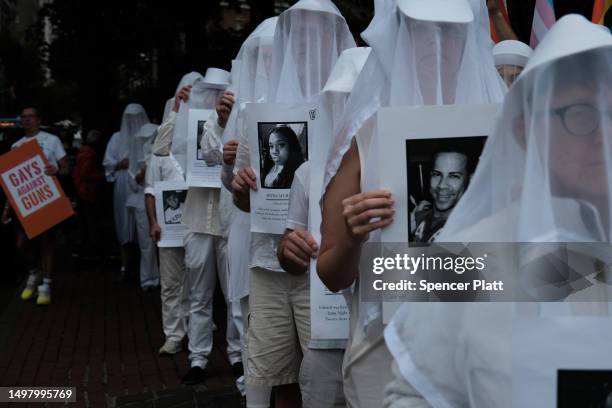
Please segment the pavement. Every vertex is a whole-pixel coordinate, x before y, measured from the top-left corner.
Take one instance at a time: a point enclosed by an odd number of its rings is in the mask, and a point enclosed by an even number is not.
[[[164,339],[161,322],[160,290],[145,293],[141,291],[134,276],[126,282],[116,282],[117,261],[79,262],[71,260],[69,254],[58,256],[58,269],[53,278],[52,305],[37,307],[34,301],[24,302],[18,297],[24,284],[12,288],[12,297],[0,307],[0,386],[74,386],[77,391],[77,403],[65,404],[72,407],[243,407],[243,401],[234,384],[234,379],[225,355],[225,304],[217,297],[215,303],[215,320],[219,328],[215,333],[213,350],[207,369],[207,379],[204,385],[189,387],[180,385],[180,378],[190,369],[186,351],[171,357],[159,357],[157,352]],[[43,405],[21,403],[1,406],[31,407]]]

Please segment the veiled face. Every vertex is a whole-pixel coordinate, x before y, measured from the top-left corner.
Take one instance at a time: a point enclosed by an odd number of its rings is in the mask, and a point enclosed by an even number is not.
[[[559,89],[554,93],[549,111],[545,114],[539,113],[541,117],[536,120],[536,125],[543,133],[549,125],[549,150],[550,170],[561,188],[567,193],[585,199],[609,196],[610,175],[612,177],[612,157],[605,158],[605,150],[610,151],[610,143],[612,143],[612,89],[610,84],[597,83],[585,80]]]
[[[408,19],[413,40],[416,70],[421,90],[426,104],[433,104],[438,102],[438,95],[442,97],[443,103],[448,104],[454,101],[457,84],[457,78],[467,40],[467,26],[462,24],[445,24],[416,21]]]
[[[524,67],[516,65],[503,64],[496,67],[498,72],[508,87],[511,87],[522,71]]]
[[[304,95],[311,96],[321,91],[332,69],[338,54],[337,46],[341,40],[337,31],[340,25],[339,19],[335,16],[328,13],[321,12],[305,11],[300,10],[293,13],[284,29],[286,40],[285,51],[289,52],[296,72],[296,77]],[[287,54],[284,60],[287,61]]]

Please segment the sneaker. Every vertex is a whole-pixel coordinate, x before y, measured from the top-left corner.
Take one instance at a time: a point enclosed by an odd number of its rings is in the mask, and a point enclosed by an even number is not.
[[[36,292],[37,287],[41,281],[41,275],[38,273],[31,273],[28,278],[26,283],[26,287],[24,289],[21,294],[21,299],[25,301],[32,299]]]
[[[37,305],[49,305],[51,302],[51,289],[49,285],[47,284],[43,284],[38,286],[38,290]]]
[[[178,353],[182,350],[181,343],[173,340],[167,339],[163,345],[159,350],[159,355],[173,355]]]
[[[202,383],[205,381],[205,370],[198,366],[195,366],[190,368],[186,375],[182,379],[182,384],[187,385],[194,385]]]

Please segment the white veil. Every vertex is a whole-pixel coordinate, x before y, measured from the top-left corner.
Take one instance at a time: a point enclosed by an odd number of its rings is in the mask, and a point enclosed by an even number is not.
[[[274,103],[297,103],[310,101],[321,92],[340,54],[346,49],[355,47],[355,43],[345,20],[335,5],[330,0],[301,0],[280,15],[274,37],[271,76],[274,80],[270,84],[265,102]]]
[[[243,127],[243,111],[246,103],[260,101],[266,94],[268,87],[268,79],[270,75],[273,37],[278,17],[272,17],[263,21],[248,37],[242,45],[236,57],[237,83],[232,83],[230,88],[234,92],[235,102],[225,128],[223,138],[225,142],[233,139],[240,140],[240,132]],[[231,73],[234,74],[234,66]]]
[[[438,242],[611,242],[610,214],[612,166],[612,39],[581,16],[569,15],[559,20],[545,36],[521,75],[509,92],[495,130],[489,137],[470,186],[446,223]],[[510,303],[483,304],[412,303],[401,306],[385,332],[387,343],[404,377],[435,407],[459,406],[488,407],[509,406],[511,399],[514,361],[512,355],[514,305]],[[554,316],[565,310],[558,304],[542,304]],[[586,351],[590,346],[589,333],[581,333],[584,342],[576,347]],[[551,345],[537,343],[529,350],[534,357],[537,350]],[[573,326],[572,320],[560,324],[570,330]],[[511,263],[507,266],[511,273],[516,270]],[[523,367],[530,362],[518,361]],[[534,374],[519,371],[517,375]],[[517,306],[529,307],[527,302]]]
[[[342,159],[349,147],[351,140],[362,126],[380,107],[408,105],[430,105],[460,103],[480,103],[501,102],[506,91],[506,87],[496,71],[491,50],[493,45],[488,29],[488,12],[483,0],[469,0],[474,20],[467,24],[452,24],[441,19],[441,23],[419,21],[406,16],[397,5],[397,0],[383,0],[376,3],[376,14],[371,24],[362,36],[371,47],[372,51],[349,99],[344,117],[336,130],[326,171],[325,186],[335,174]],[[460,68],[454,73],[454,66]],[[447,20],[452,21],[452,14]]]
[[[164,108],[162,123],[165,121],[172,108],[174,104],[176,94],[179,90],[188,85],[193,85],[197,81],[204,79],[200,73],[194,71],[184,75],[181,79],[175,91],[173,96],[169,99],[167,101]]]
[[[422,21],[409,17],[400,9],[398,0],[378,1],[374,19],[362,36],[372,47],[372,51],[355,85],[354,90],[348,100],[344,115],[334,132],[334,138],[327,162],[323,192],[336,173],[353,137],[363,128],[371,129],[372,140],[369,152],[363,152],[368,158],[368,164],[361,176],[363,191],[373,190],[379,187],[375,114],[380,107],[408,105],[436,105],[458,103],[490,103],[502,101],[506,88],[495,68],[491,51],[493,44],[488,31],[488,13],[485,3],[479,0],[458,0],[455,4],[463,12],[459,17],[447,7],[448,3],[443,0],[424,2],[414,0],[425,10],[435,10],[436,21]],[[361,324],[366,325],[380,315],[380,305],[376,303],[360,303],[364,309],[360,314]],[[374,232],[370,237],[371,241],[377,241],[380,234]]]

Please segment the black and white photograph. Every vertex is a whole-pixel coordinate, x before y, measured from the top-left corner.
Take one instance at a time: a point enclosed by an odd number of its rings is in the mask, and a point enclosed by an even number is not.
[[[307,122],[258,122],[258,132],[261,188],[268,189],[290,189],[293,181],[294,173],[301,164],[308,160],[308,129]]]
[[[196,160],[204,160],[201,147],[201,140],[203,136],[204,132],[204,126],[206,122],[207,121],[198,121],[197,130],[197,136],[196,140],[197,144],[196,149]]]
[[[589,407],[596,408],[612,408],[612,370],[558,370],[557,381],[557,408]]]
[[[442,229],[448,218],[468,187],[470,179],[474,172],[486,140],[486,136],[477,136],[473,137],[462,137],[427,139],[416,139],[406,140],[407,187],[408,195],[408,223],[410,242],[430,243],[435,241]]]
[[[180,224],[181,222],[182,212],[187,192],[184,190],[171,190],[167,191],[163,191],[163,205],[164,223],[172,225]]]

